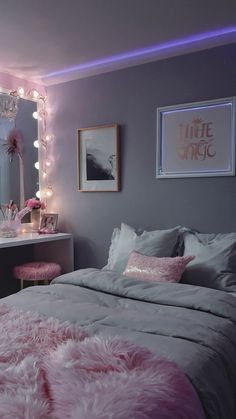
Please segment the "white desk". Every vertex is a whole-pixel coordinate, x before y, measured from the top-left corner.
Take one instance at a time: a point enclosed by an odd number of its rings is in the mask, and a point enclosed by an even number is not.
[[[11,248],[21,246],[29,245],[33,245],[34,260],[51,261],[58,262],[62,267],[63,274],[64,273],[73,271],[74,267],[73,246],[73,238],[71,234],[63,233],[49,234],[27,233],[23,233],[14,238],[0,238],[0,249],[5,248]]]

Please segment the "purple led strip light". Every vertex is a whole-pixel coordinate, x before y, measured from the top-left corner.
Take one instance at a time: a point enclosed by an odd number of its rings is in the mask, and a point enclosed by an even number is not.
[[[156,53],[173,48],[191,44],[207,40],[225,36],[231,34],[236,33],[236,26],[231,26],[233,27],[224,28],[207,32],[201,33],[187,37],[174,40],[170,41],[160,44],[124,53],[111,56],[97,60],[92,61],[82,64],[74,66],[64,69],[48,73],[43,77],[47,78],[59,75],[76,72],[76,71],[89,69],[98,67],[106,64],[110,64],[123,61],[134,58],[147,56]]]

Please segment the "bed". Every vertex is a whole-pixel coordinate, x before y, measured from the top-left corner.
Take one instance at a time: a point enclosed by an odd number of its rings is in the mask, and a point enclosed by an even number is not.
[[[27,417],[24,412],[21,417],[18,411],[31,412],[28,417],[40,418],[92,418],[136,419],[143,418],[236,419],[236,320],[235,275],[233,269],[234,260],[233,255],[236,241],[234,235],[199,235],[186,229],[181,231],[185,246],[181,257],[189,258],[194,250],[196,258],[188,261],[180,282],[147,280],[136,263],[136,272],[129,269],[123,270],[125,265],[131,267],[129,249],[125,249],[121,231],[114,231],[107,265],[102,269],[89,268],[62,275],[54,280],[51,285],[30,287],[1,300],[0,310],[1,322],[0,359],[3,366],[2,355],[8,344],[13,350],[7,353],[6,365],[12,367],[15,349],[20,348],[10,385],[6,379],[4,368],[0,369],[0,417],[9,409],[7,396],[14,394],[19,418]],[[132,238],[137,242],[128,244],[142,257],[147,249],[145,257],[156,258],[163,263],[164,253],[168,259],[173,257],[179,237],[179,228],[175,228],[162,237],[165,249],[160,244],[160,234],[154,250],[145,236],[141,243],[138,239],[144,234],[138,235],[132,230]],[[22,387],[29,394],[27,384],[31,389],[37,380],[37,387],[34,392],[39,396],[26,403]],[[17,372],[19,380],[25,379],[20,392],[12,387]],[[191,283],[195,274],[202,286]],[[10,391],[1,399],[4,384]],[[28,341],[33,334],[35,340],[27,350]],[[48,383],[45,391],[45,375],[49,377],[50,389]],[[123,253],[118,257],[118,243]],[[214,255],[221,273],[217,272]],[[128,238],[126,230],[125,242],[127,247]],[[195,273],[201,266],[200,276]],[[159,252],[159,258],[152,255]],[[41,368],[34,369],[39,363]],[[182,247],[182,243],[178,242],[178,247]],[[54,403],[54,412],[50,403]]]

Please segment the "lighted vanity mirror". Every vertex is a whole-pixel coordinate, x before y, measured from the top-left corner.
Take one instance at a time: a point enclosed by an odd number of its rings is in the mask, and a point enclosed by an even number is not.
[[[38,121],[33,118],[33,112],[37,112],[37,102],[28,99],[12,97],[9,93],[4,92],[0,92],[0,204],[6,204],[13,200],[20,208],[20,160],[16,153],[11,160],[11,155],[7,151],[9,143],[9,136],[15,128],[21,134],[22,156],[23,175],[24,185],[24,195],[25,199],[33,197],[39,189],[39,171],[35,168],[35,164],[38,160],[38,149],[34,147],[34,141],[38,139]]]

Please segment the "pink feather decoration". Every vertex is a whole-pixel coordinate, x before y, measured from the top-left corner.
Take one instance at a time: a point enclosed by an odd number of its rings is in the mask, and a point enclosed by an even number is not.
[[[22,139],[22,135],[20,131],[17,129],[15,128],[11,130],[7,138],[7,143],[3,144],[7,147],[7,152],[10,156],[10,161],[12,161],[15,154],[22,158],[23,150]]]

